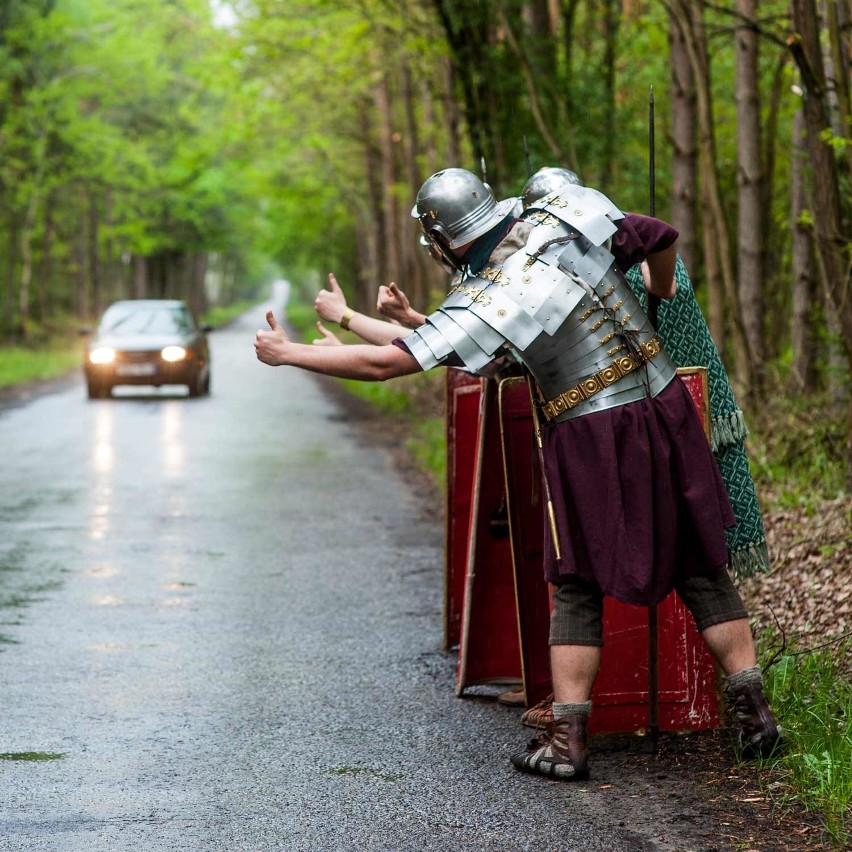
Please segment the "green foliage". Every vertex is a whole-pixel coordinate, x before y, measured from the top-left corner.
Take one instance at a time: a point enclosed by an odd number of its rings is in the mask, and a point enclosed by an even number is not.
[[[365,400],[375,406],[384,414],[389,416],[398,417],[411,414],[410,396],[399,386],[398,382],[386,383],[378,383],[349,380],[340,380],[341,384],[353,395]]]
[[[55,378],[82,364],[82,352],[79,344],[73,345],[67,340],[60,344],[50,348],[0,347],[0,389],[31,380]]]
[[[228,298],[263,270],[269,254],[264,244],[271,226],[258,201],[265,176],[257,177],[255,140],[245,132],[240,119],[246,109],[236,67],[230,60],[237,42],[234,32],[213,26],[208,0],[157,4],[126,0],[58,0],[46,4],[7,0],[8,22],[0,40],[0,194],[10,218],[0,218],[0,246],[15,242],[27,247],[28,259],[13,258],[9,286],[23,295],[9,304],[26,306],[28,281],[38,274],[49,274],[50,310],[81,310],[129,293],[129,255],[148,256],[164,271],[180,257],[215,253],[229,257],[236,273],[222,299]],[[152,295],[188,295],[163,279],[153,267]],[[102,266],[111,268],[95,294],[92,266],[96,253]],[[14,326],[8,312],[2,318],[8,331]]]
[[[406,447],[421,470],[428,474],[435,483],[440,484],[446,481],[446,423],[444,417],[433,417],[423,420],[419,420],[412,424],[412,435],[406,442]]]
[[[297,300],[291,299],[287,306],[286,318],[289,324],[298,331],[303,340],[308,341],[320,336],[313,331],[317,317],[314,308],[306,303]]]
[[[846,462],[844,452],[846,429],[846,409],[827,396],[804,398],[777,395],[761,410],[750,417],[751,433],[748,442],[750,462],[758,491],[765,496],[769,508],[787,508],[797,506],[815,508],[822,500],[842,498],[846,495]]]
[[[834,647],[811,651],[791,651],[768,670],[766,679],[768,696],[784,732],[786,747],[784,754],[771,760],[787,773],[793,790],[790,797],[823,814],[827,833],[841,848],[852,839],[852,826],[849,819],[852,808],[852,682],[848,665],[852,644],[847,636]]]
[[[256,304],[254,300],[241,300],[226,306],[214,306],[206,312],[200,317],[199,322],[204,324],[208,324],[214,328],[220,328],[250,309]]]

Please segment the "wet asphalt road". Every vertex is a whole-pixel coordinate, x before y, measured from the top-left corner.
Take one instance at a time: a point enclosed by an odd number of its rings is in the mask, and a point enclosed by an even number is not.
[[[620,814],[586,806],[595,791],[534,779],[513,771],[506,756],[525,741],[518,714],[491,702],[454,697],[454,655],[441,651],[443,520],[427,516],[386,456],[360,446],[340,413],[308,374],[258,364],[251,345],[265,308],[258,307],[229,328],[212,334],[213,396],[197,400],[148,391],[113,400],[88,402],[81,378],[65,389],[0,410],[0,792],[0,849],[62,852],[217,850],[641,850],[662,848],[619,824]]]

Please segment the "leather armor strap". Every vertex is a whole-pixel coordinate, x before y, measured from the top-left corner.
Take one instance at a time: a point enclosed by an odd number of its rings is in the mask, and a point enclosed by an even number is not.
[[[581,381],[576,385],[541,404],[541,411],[546,421],[551,421],[560,414],[576,406],[640,367],[652,359],[663,349],[658,336],[645,343],[639,344],[640,352],[638,356],[628,354],[615,359],[606,367]]]

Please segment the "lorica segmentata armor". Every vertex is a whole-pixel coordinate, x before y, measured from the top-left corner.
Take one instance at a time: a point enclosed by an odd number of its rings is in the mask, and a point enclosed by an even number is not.
[[[468,369],[479,372],[506,344],[514,350],[535,378],[544,397],[543,413],[547,419],[560,421],[658,395],[676,375],[675,366],[661,346],[648,319],[605,244],[612,237],[623,214],[604,196],[595,190],[570,185],[539,200],[522,215],[532,226],[523,248],[510,255],[502,264],[489,263],[475,276],[464,277],[422,327],[405,339],[407,347],[425,370],[456,353]]]

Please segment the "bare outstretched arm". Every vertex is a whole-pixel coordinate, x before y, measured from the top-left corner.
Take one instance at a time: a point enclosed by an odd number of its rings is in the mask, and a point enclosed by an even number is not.
[[[327,322],[342,323],[350,330],[369,343],[380,345],[390,344],[394,339],[406,336],[411,330],[383,320],[376,319],[351,310],[347,305],[345,295],[340,287],[334,274],[328,274],[329,288],[320,291],[315,300],[315,309],[320,318]]]
[[[368,381],[380,381],[421,371],[420,365],[411,355],[398,346],[390,345],[363,345],[317,346],[292,342],[274,317],[272,310],[266,314],[269,330],[259,329],[256,334],[255,347],[257,359],[271,366],[294,366],[325,375]]]

